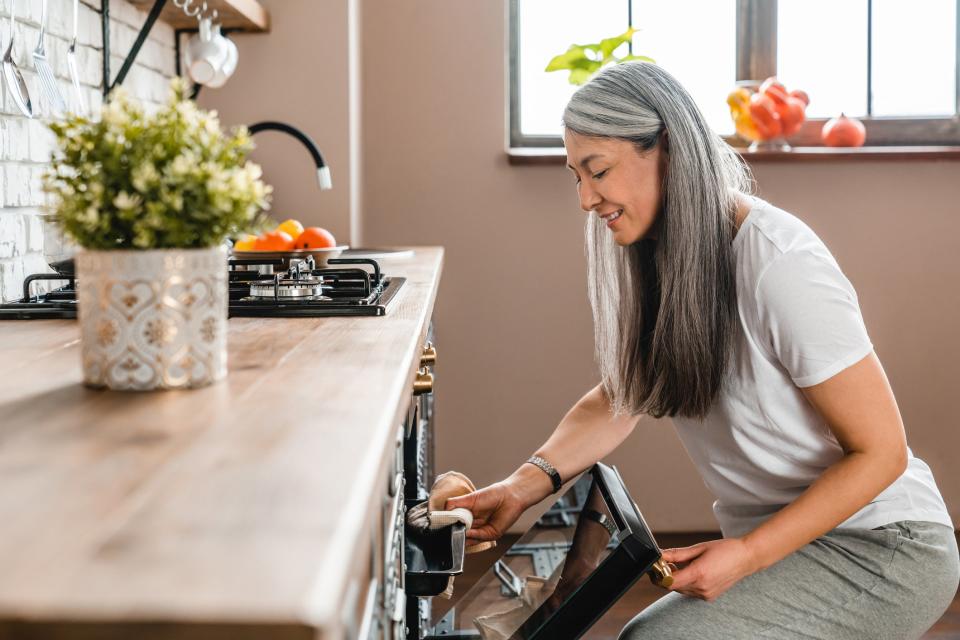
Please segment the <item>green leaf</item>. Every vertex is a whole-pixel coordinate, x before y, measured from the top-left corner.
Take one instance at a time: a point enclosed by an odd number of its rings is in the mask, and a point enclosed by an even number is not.
[[[615,37],[602,39],[599,46],[605,60],[606,59],[612,56],[614,50],[631,40],[633,35],[636,31],[635,27],[631,27],[625,32]]]
[[[585,69],[573,69],[570,73],[568,80],[570,84],[577,85],[582,85],[587,82],[596,70],[596,69],[591,70]],[[597,69],[601,65],[597,62]]]
[[[548,64],[545,71],[554,71],[574,68],[577,62],[583,60],[589,60],[583,48],[574,44],[564,53],[553,57]]]
[[[647,56],[637,55],[631,54],[618,59],[618,62],[622,62],[635,61],[635,60],[648,62],[655,63],[654,59]]]

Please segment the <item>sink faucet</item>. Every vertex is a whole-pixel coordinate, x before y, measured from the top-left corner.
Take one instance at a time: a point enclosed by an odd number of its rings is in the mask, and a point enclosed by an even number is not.
[[[274,121],[262,121],[248,127],[251,136],[259,132],[269,130],[279,131],[291,135],[301,142],[309,151],[316,165],[319,185],[322,190],[332,189],[332,184],[330,170],[324,161],[320,151],[312,139],[302,131],[288,124]]]

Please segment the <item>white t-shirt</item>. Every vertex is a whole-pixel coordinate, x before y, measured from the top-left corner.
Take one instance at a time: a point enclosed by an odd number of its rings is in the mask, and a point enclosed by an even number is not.
[[[704,420],[673,417],[677,432],[707,486],[715,496],[714,512],[725,537],[742,536],[802,493],[844,453],[832,432],[798,388],[816,385],[869,355],[874,350],[862,319],[855,290],[824,243],[802,220],[758,198],[734,238],[739,325],[732,371]],[[954,526],[928,466],[910,452],[908,468],[891,486],[839,526],[869,528],[900,520],[932,521]]]

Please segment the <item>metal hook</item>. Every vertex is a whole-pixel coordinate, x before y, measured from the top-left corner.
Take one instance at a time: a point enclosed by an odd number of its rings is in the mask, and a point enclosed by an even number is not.
[[[201,12],[206,10],[206,2],[203,2],[203,6],[195,9],[191,12],[190,8],[194,0],[186,0],[186,4],[183,8],[184,13],[189,17],[194,17],[198,16]]]

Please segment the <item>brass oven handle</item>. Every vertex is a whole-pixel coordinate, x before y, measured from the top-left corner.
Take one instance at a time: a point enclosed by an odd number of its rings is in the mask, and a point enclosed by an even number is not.
[[[413,386],[413,395],[420,395],[432,392],[434,379],[433,374],[428,371],[424,368],[421,368],[416,375]]]
[[[436,348],[432,343],[428,342],[424,347],[420,359],[420,366],[423,367],[434,365],[437,359],[437,352]]]
[[[652,583],[669,588],[673,583],[672,571],[677,567],[669,563],[665,562],[661,558],[654,563],[648,573]]]

